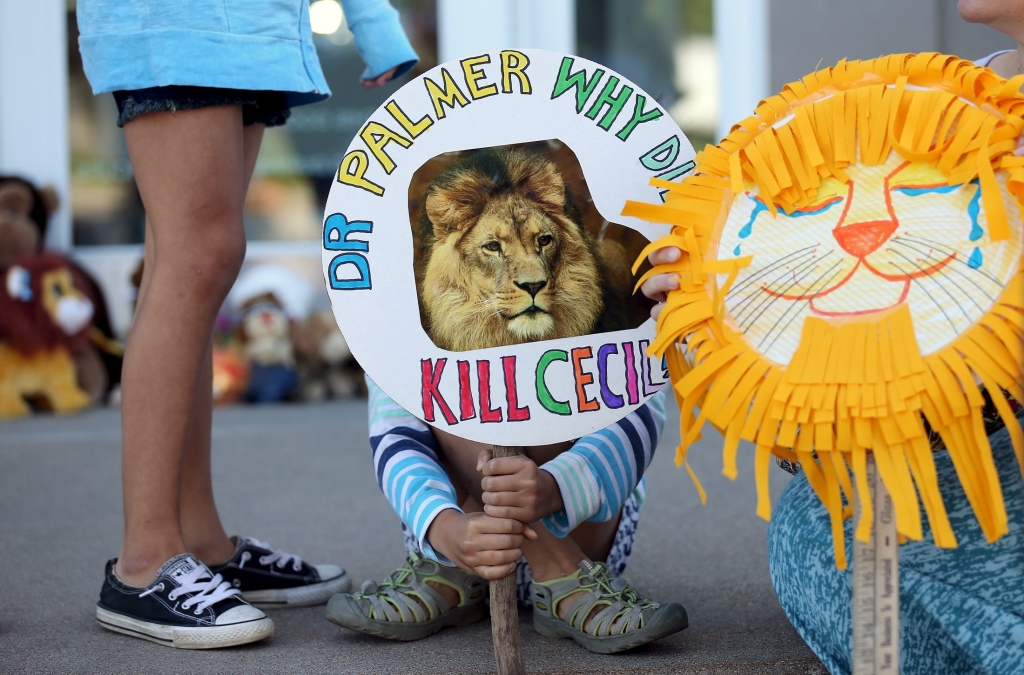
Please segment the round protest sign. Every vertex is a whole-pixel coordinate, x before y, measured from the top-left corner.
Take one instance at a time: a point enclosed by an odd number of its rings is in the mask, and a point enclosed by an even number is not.
[[[668,233],[668,227],[619,215],[627,198],[660,201],[664,187],[650,185],[651,178],[676,180],[693,168],[694,151],[678,127],[652,97],[621,76],[585,59],[542,50],[499,50],[444,63],[406,84],[367,120],[343,158],[325,210],[322,253],[325,278],[336,318],[356,358],[376,384],[402,407],[432,425],[468,439],[502,445],[537,445],[576,438],[607,426],[637,408],[666,383],[661,359],[645,354],[655,331],[645,299],[633,292],[632,264],[649,241]]]

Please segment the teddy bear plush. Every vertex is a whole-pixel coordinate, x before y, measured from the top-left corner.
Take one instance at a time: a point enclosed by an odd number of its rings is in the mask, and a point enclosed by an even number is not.
[[[95,304],[84,291],[82,278],[65,258],[51,253],[42,253],[14,259],[3,276],[4,283],[0,297],[0,419],[30,415],[30,402],[58,413],[73,413],[92,404],[91,395],[79,386],[74,355],[89,347]]]
[[[320,401],[330,398],[345,398],[365,394],[365,384],[362,377],[362,372],[355,360],[330,310],[326,309],[312,313],[303,321],[295,325],[292,334],[300,385],[300,398],[305,401]]]
[[[59,199],[52,187],[38,188],[30,182],[18,177],[0,175],[0,275],[4,275],[16,260],[42,252],[50,217],[59,206]],[[77,285],[94,306],[91,324],[97,330],[88,332],[92,343],[77,343],[72,358],[75,362],[78,381],[81,388],[88,392],[94,403],[105,399],[112,387],[120,381],[122,349],[112,330],[108,312],[102,291],[93,277],[72,261],[64,259],[67,266],[74,271]]]
[[[242,352],[249,365],[249,383],[245,399],[259,403],[266,403],[293,400],[297,393],[297,380],[290,321],[280,302],[273,293],[265,293],[250,299],[241,305],[239,332],[242,345]]]

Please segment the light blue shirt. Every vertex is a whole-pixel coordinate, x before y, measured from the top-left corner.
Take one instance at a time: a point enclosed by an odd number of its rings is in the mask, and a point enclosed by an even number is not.
[[[85,71],[95,94],[172,85],[185,85],[285,92],[288,105],[295,106],[324,99],[330,95],[312,40],[308,0],[78,0],[79,43]],[[366,64],[362,78],[372,78],[397,67],[395,78],[412,68],[418,60],[400,24],[397,11],[385,0],[341,0],[358,51]]]

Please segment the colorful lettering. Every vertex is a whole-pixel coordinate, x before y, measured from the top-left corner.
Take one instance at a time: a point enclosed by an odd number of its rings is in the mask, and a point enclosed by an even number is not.
[[[476,416],[476,413],[472,397],[470,377],[470,364],[468,361],[458,360],[457,364],[459,379],[460,413],[460,419],[464,421],[472,419]]]
[[[350,240],[349,235],[353,233],[372,233],[373,225],[372,221],[349,221],[341,212],[328,217],[325,222],[323,236],[323,246],[326,250],[339,251],[360,251],[367,252],[369,248],[368,242],[360,240]]]
[[[588,346],[583,348],[576,348],[572,349],[571,354],[575,378],[577,398],[577,408],[578,412],[585,412],[598,410],[600,406],[596,399],[588,399],[585,390],[586,385],[593,383],[594,379],[592,374],[588,372],[584,372],[582,366],[582,361],[588,359],[592,358],[592,348]]]
[[[438,86],[435,82],[425,76],[423,80],[434,109],[435,115],[439,120],[445,118],[444,104],[453,111],[457,102],[460,108],[468,105],[469,101],[457,85],[448,71],[442,67],[442,86]]]
[[[664,382],[654,383],[652,377],[650,359],[646,354],[649,343],[646,339],[639,341],[639,347],[640,353],[644,356],[641,360],[641,368],[642,370],[641,383],[644,398],[650,396],[658,392],[664,386]]]
[[[607,131],[612,125],[633,91],[632,87],[623,84],[618,94],[612,95],[619,82],[617,76],[610,76],[598,97],[585,115],[588,119],[595,119],[605,105],[609,106],[608,110],[597,125]]]
[[[664,113],[657,107],[649,111],[645,110],[646,97],[638,93],[634,102],[634,110],[631,118],[627,123],[615,136],[623,141],[626,141],[634,129],[640,124],[659,119]]]
[[[369,161],[366,152],[362,150],[354,150],[346,154],[339,166],[337,177],[337,182],[365,190],[377,196],[383,196],[385,191],[382,187],[365,178],[365,173],[369,166]]]
[[[372,288],[372,284],[368,262],[362,254],[353,252],[339,254],[332,259],[328,269],[329,282],[333,290],[367,290]],[[347,278],[343,279],[338,276],[338,271],[341,266],[347,264],[353,265],[358,273],[358,278]]]
[[[638,388],[638,375],[636,369],[635,359],[632,342],[622,342],[625,365],[625,376],[628,402],[631,406],[639,403],[640,399]]]
[[[485,359],[477,361],[479,395],[480,419],[482,423],[496,423],[502,421],[502,413],[500,408],[490,408],[490,362]]]
[[[512,76],[515,76],[519,83],[520,93],[528,95],[532,93],[532,88],[531,83],[525,72],[530,63],[528,57],[524,54],[518,51],[510,50],[505,50],[500,53],[502,65],[502,93],[512,93],[512,88],[511,84]]]
[[[486,73],[478,67],[490,63],[490,56],[485,54],[485,55],[467,58],[460,61],[465,78],[466,84],[471,97],[475,100],[498,94],[498,89],[496,85],[492,83],[488,84],[479,84],[480,80],[486,77]]]
[[[360,132],[360,137],[371,151],[387,174],[391,174],[395,168],[395,163],[385,150],[388,143],[395,142],[405,148],[411,147],[413,141],[377,122],[372,121],[367,123]]]
[[[568,352],[561,350],[549,350],[543,354],[538,362],[536,373],[536,387],[538,400],[545,409],[553,413],[561,415],[571,415],[571,408],[568,402],[559,401],[552,396],[546,384],[545,377],[546,371],[550,364],[556,361],[569,362]]]
[[[597,357],[598,365],[600,391],[601,397],[606,406],[612,409],[620,408],[624,406],[624,401],[622,397],[612,392],[608,386],[607,379],[607,362],[610,355],[618,352],[618,347],[614,344],[604,344],[599,348]]]
[[[678,155],[680,148],[680,140],[677,134],[651,149],[639,158],[642,165],[650,171],[660,171],[672,165]]]
[[[422,405],[425,421],[430,422],[435,421],[434,402],[438,405],[445,420],[450,426],[459,423],[439,390],[439,384],[447,359],[441,357],[434,366],[429,358],[421,361]]]
[[[434,123],[432,118],[425,114],[420,120],[413,122],[399,106],[396,101],[392,100],[385,105],[385,108],[388,112],[414,140]]]
[[[503,356],[502,358],[508,415],[508,421],[512,422],[517,421],[524,421],[530,419],[530,411],[528,406],[519,407],[518,402],[516,375],[516,356]]]
[[[604,74],[603,69],[596,69],[590,80],[586,79],[586,69],[571,73],[571,69],[575,59],[570,57],[563,57],[551,96],[552,101],[571,89],[576,89],[576,107],[577,113],[581,113],[586,103]]]

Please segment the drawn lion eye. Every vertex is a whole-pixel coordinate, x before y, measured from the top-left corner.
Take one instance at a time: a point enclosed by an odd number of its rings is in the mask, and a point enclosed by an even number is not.
[[[543,235],[538,238],[538,243],[540,247],[545,247],[549,245],[553,242],[553,237],[550,235]]]
[[[493,252],[500,252],[501,248],[500,243],[496,241],[491,241],[484,244],[483,247],[486,250]]]
[[[63,290],[59,284],[54,284],[53,287],[53,292],[56,297],[62,297],[63,295]]]

